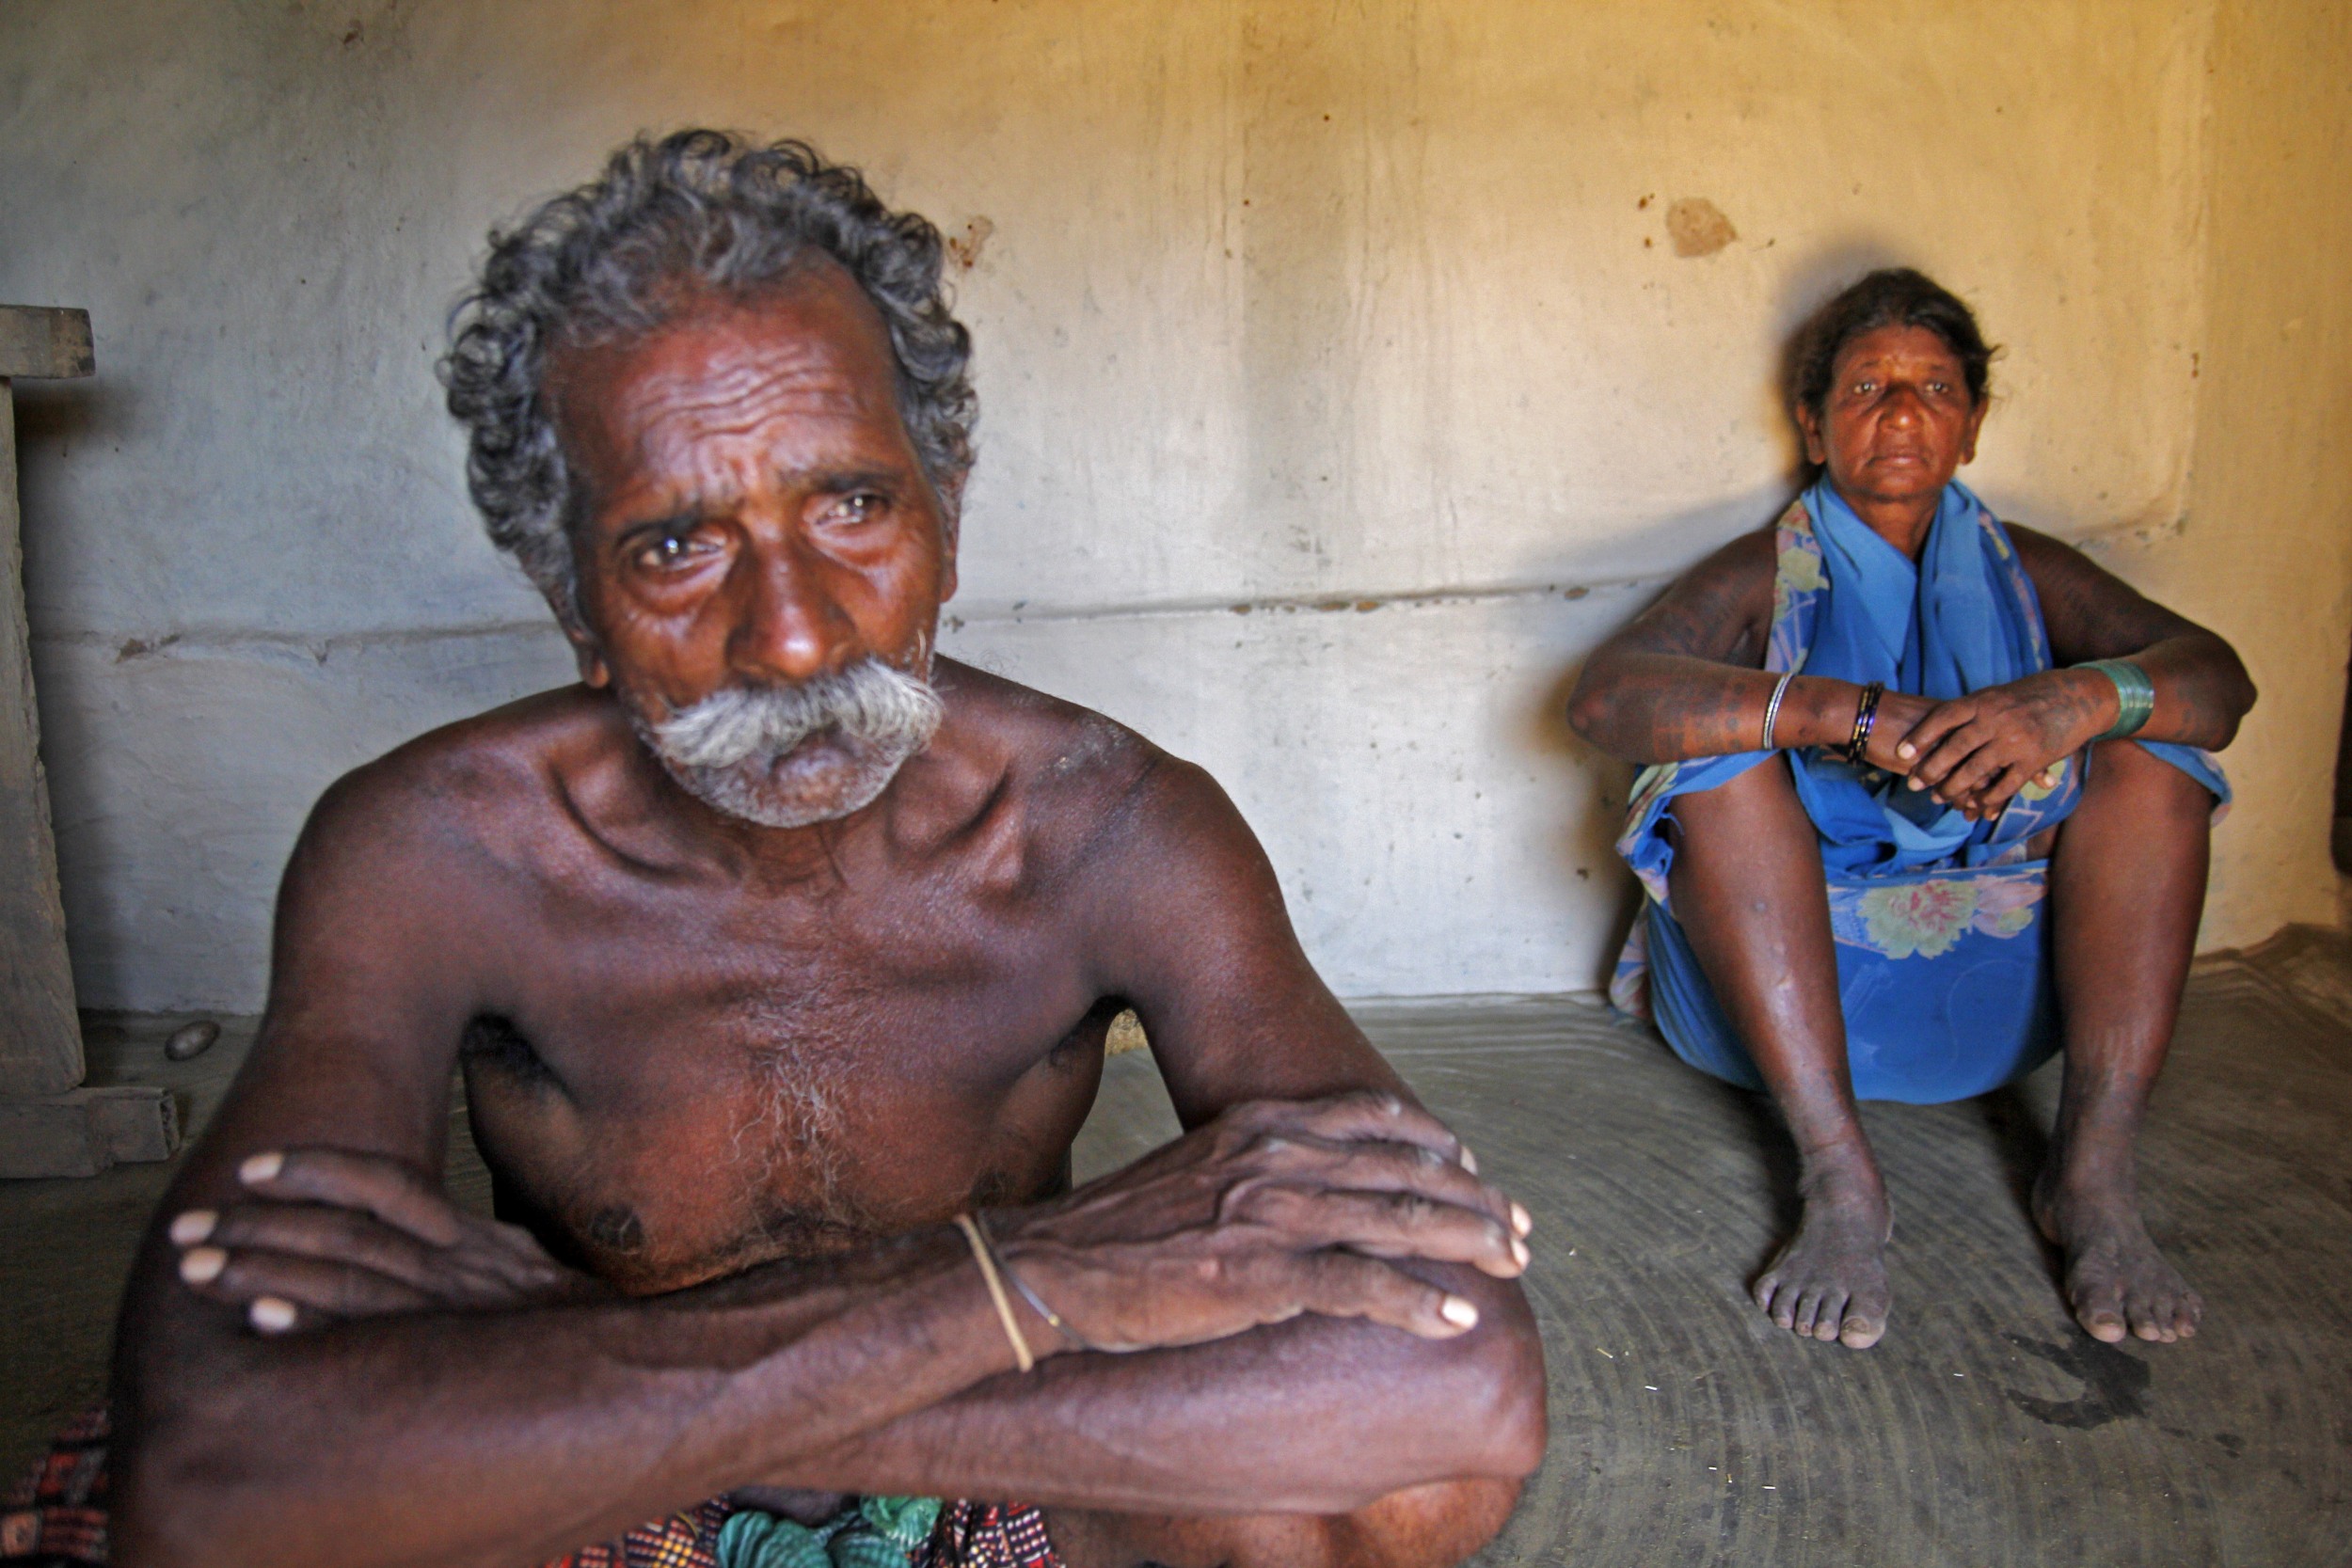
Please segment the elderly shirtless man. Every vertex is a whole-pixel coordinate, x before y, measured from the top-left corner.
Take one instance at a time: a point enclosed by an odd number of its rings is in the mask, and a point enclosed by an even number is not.
[[[584,679],[420,738],[335,784],[302,834],[281,890],[269,1009],[252,1057],[160,1216],[128,1296],[116,1395],[116,1561],[234,1565],[780,1562],[805,1526],[843,1560],[1113,1563],[1452,1563],[1496,1530],[1544,1445],[1541,1356],[1519,1287],[1528,1222],[1372,1051],[1301,955],[1261,848],[1211,779],[1102,718],[933,655],[937,610],[954,590],[957,504],[970,461],[966,338],[941,300],[937,234],[803,148],[692,133],[626,148],[602,176],[498,238],[446,367],[477,501],[556,608]],[[1069,1151],[1097,1089],[1109,1020],[1136,1008],[1188,1133],[1136,1164],[1073,1193]],[[438,1190],[454,1071],[510,1227],[459,1212]]]

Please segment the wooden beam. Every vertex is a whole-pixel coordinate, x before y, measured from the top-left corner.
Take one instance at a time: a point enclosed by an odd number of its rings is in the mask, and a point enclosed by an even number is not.
[[[84,310],[0,307],[0,1178],[90,1177],[119,1163],[167,1160],[181,1143],[177,1102],[154,1085],[79,1088],[86,1069],[58,887],[47,783],[39,753],[39,731],[24,594],[11,378],[87,377],[95,370],[88,317]]]
[[[89,319],[85,309],[0,306],[0,378],[78,378],[93,374],[96,369]]]
[[[57,879],[47,783],[39,753],[39,728],[21,574],[20,521],[10,374],[87,374],[91,367],[87,312],[0,307],[0,1099],[57,1096],[81,1084],[85,1068]]]
[[[93,1176],[119,1164],[166,1160],[180,1147],[181,1132],[177,1103],[168,1092],[153,1085],[82,1088],[44,1099],[0,1100],[0,1180]]]

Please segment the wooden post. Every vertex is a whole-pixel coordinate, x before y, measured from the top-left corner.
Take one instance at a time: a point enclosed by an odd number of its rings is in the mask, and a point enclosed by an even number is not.
[[[88,318],[83,310],[0,307],[0,1177],[90,1175],[119,1161],[165,1159],[178,1144],[177,1110],[164,1090],[150,1087],[80,1088],[86,1069],[65,936],[45,775],[41,765],[24,599],[11,381],[16,378],[83,377],[96,371]]]

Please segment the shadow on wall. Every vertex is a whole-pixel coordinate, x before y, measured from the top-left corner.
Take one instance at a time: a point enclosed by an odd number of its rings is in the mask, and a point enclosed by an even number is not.
[[[1786,448],[1786,468],[1794,489],[1811,481],[1811,466],[1804,457],[1801,435],[1788,412],[1785,394],[1800,333],[1805,323],[1836,294],[1869,273],[1883,268],[1921,265],[1917,257],[1907,255],[1895,244],[1876,237],[1851,236],[1821,247],[1811,256],[1793,264],[1782,280],[1774,323],[1778,343],[1769,395]]]
[[[1575,731],[1566,719],[1568,703],[1592,644],[1574,650],[1546,645],[1545,628],[1532,606],[1526,616],[1525,643],[1540,660],[1563,659],[1535,704],[1521,714],[1515,741],[1566,786],[1581,777],[1596,782],[1590,794],[1565,786],[1555,796],[1564,805],[1543,851],[1564,878],[1604,879],[1616,890],[1616,908],[1597,974],[1584,977],[1592,990],[1604,990],[1623,941],[1639,909],[1640,890],[1613,848],[1637,768],[1597,749]],[[1769,525],[1785,506],[1792,486],[1784,483],[1744,493],[1730,500],[1685,512],[1616,537],[1638,559],[1673,562],[1661,576],[1628,585],[1617,621],[1600,629],[1594,642],[1613,633],[1655,603],[1674,578],[1733,538]],[[1554,557],[1529,563],[1530,575],[1555,579],[1578,576],[1575,562]]]
[[[1581,657],[1547,686],[1541,705],[1528,715],[1521,740],[1565,774],[1582,774],[1599,782],[1585,809],[1561,818],[1549,847],[1563,873],[1580,879],[1604,879],[1616,890],[1615,909],[1597,973],[1583,977],[1587,989],[1603,991],[1640,905],[1640,888],[1613,849],[1636,768],[1592,747],[1566,722],[1567,703],[1583,666]],[[1644,608],[1656,595],[1648,594],[1638,602]]]
[[[2334,812],[2331,839],[2331,857],[2338,874],[2352,876],[2352,663],[2348,663],[2344,714],[2341,722],[2334,795]]]
[[[1785,398],[1799,330],[1835,294],[1870,271],[1907,263],[1895,246],[1883,239],[1857,236],[1830,245],[1789,268],[1774,313],[1779,344],[1772,379],[1758,388],[1783,440],[1783,478],[1774,483],[1616,534],[1612,543],[1629,559],[1672,562],[1661,579],[1642,581],[1626,597],[1623,618],[1602,634],[1610,635],[1655,603],[1671,580],[1734,538],[1769,526],[1815,475]],[[1605,987],[1614,958],[1640,908],[1640,890],[1613,850],[1636,768],[1590,746],[1566,721],[1567,705],[1584,664],[1581,657],[1559,671],[1535,708],[1525,715],[1520,741],[1566,777],[1581,772],[1600,782],[1586,809],[1561,817],[1549,849],[1566,876],[1609,876],[1618,889],[1618,907],[1597,989]],[[1566,557],[1545,557],[1527,562],[1527,578],[1564,581],[1581,576],[1580,563]],[[2339,787],[2339,801],[2352,801],[2352,734],[2348,732]],[[2339,824],[2340,862],[2352,847],[2352,821]],[[2347,729],[2352,732],[2352,692],[2347,692]],[[2352,816],[2352,808],[2340,803],[2339,816]]]

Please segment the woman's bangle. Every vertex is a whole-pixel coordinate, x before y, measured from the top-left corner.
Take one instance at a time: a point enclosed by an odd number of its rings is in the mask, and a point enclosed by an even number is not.
[[[2086,662],[2071,667],[2076,670],[2096,671],[2106,675],[2116,687],[2119,704],[2118,720],[2093,740],[2119,739],[2137,734],[2148,721],[2154,707],[2154,690],[2152,680],[2140,667],[2127,659],[2112,658]]]
[[[1861,694],[1851,733],[1844,749],[1846,760],[1858,768],[1867,766],[1867,750],[1881,698],[1884,690],[1884,683],[1873,681],[1865,686]]]
[[[1786,693],[1796,673],[1793,670],[1781,675],[1771,696],[1764,717],[1762,730],[1762,750],[1774,751],[1773,733],[1777,715]]]

